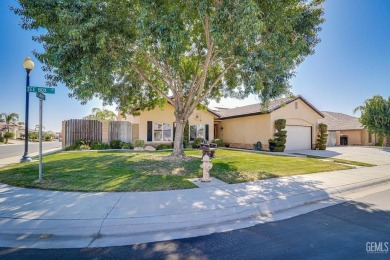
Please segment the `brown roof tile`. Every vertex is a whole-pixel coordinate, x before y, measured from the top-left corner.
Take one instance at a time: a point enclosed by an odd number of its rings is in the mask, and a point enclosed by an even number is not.
[[[325,116],[323,119],[319,120],[319,123],[324,123],[328,126],[328,130],[332,131],[343,130],[359,130],[364,129],[363,125],[359,122],[358,118],[344,114],[340,113],[326,111],[322,111],[322,112]]]
[[[251,115],[264,114],[269,113],[280,108],[281,107],[298,99],[300,99],[304,102],[314,110],[320,115],[323,116],[321,112],[319,111],[305,99],[300,96],[295,96],[297,97],[284,98],[273,100],[269,102],[268,106],[264,108],[261,103],[239,107],[228,109],[220,109],[214,112],[219,115],[223,119],[228,118],[241,117]]]

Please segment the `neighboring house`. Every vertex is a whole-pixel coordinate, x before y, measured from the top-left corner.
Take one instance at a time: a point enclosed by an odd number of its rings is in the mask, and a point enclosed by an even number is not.
[[[328,147],[342,145],[374,145],[377,141],[376,136],[368,132],[359,121],[358,118],[344,114],[334,112],[322,111],[325,117],[318,122],[321,123],[325,123],[328,127]]]
[[[9,125],[9,131],[14,133],[14,135],[13,139],[20,138],[20,134],[22,133],[23,126],[21,126],[17,124],[11,122]],[[0,122],[0,137],[3,137],[5,132],[7,132],[8,131],[8,127],[6,123],[4,122]]]
[[[322,113],[301,96],[274,100],[264,109],[260,104],[257,104],[229,109],[209,110],[197,110],[189,117],[190,132],[190,140],[200,137],[210,141],[216,138],[220,138],[231,147],[253,149],[253,144],[259,141],[263,144],[263,148],[268,149],[268,139],[274,138],[275,129],[274,124],[275,120],[280,119],[286,119],[287,141],[286,146],[286,150],[304,149],[311,149],[315,144],[317,132],[317,124],[318,120],[323,118]],[[131,122],[133,126],[133,140],[139,139],[151,144],[171,142],[174,138],[174,131],[173,131],[175,119],[173,106],[167,103],[162,110],[158,107],[150,111],[142,111],[140,116],[135,116],[126,115],[125,119],[119,116],[118,120],[122,121],[126,120]]]
[[[253,148],[253,144],[260,140],[264,149],[268,149],[268,139],[274,138],[275,129],[274,124],[275,120],[280,119],[286,119],[287,140],[286,145],[286,150],[307,149],[311,149],[314,147],[317,133],[317,124],[318,120],[323,118],[322,113],[311,104],[307,100],[301,96],[289,98],[285,98],[271,101],[267,107],[263,108],[261,104],[257,104],[229,109],[221,109],[216,113],[220,116],[218,126],[218,137],[222,139],[232,147],[251,149]]]

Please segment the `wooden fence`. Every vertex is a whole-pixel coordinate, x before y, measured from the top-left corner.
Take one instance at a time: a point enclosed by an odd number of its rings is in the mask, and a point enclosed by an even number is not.
[[[65,147],[76,143],[78,140],[83,139],[90,141],[96,141],[109,142],[112,140],[120,140],[124,142],[133,142],[132,131],[132,127],[130,122],[125,121],[105,122],[101,122],[96,120],[70,119],[62,122],[62,147],[65,148]]]
[[[120,140],[123,142],[132,142],[132,129],[131,124],[130,122],[122,121],[113,121],[115,122],[110,122],[108,127],[109,131],[108,132],[109,140]]]

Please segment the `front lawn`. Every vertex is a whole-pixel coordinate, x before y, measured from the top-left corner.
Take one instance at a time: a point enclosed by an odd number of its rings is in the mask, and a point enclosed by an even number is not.
[[[177,163],[164,160],[163,157],[169,155],[169,151],[156,152],[108,151],[74,152],[64,152],[48,155],[43,158],[44,165],[42,183],[38,182],[38,162],[9,165],[0,169],[0,182],[17,186],[52,190],[75,191],[151,191],[195,188],[196,186],[186,179],[202,177],[202,170],[200,166],[201,151],[195,150],[185,151],[190,158],[183,162]],[[254,153],[219,149],[216,153],[216,158],[212,160],[213,164],[211,171],[212,176],[228,183],[236,183],[283,176],[328,171],[349,169],[351,167],[330,162],[321,161],[316,159],[276,156]]]

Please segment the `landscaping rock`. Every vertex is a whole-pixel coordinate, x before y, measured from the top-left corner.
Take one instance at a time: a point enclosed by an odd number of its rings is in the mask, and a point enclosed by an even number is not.
[[[142,147],[136,147],[135,146],[134,151],[144,151],[144,148]]]
[[[145,149],[145,151],[156,151],[156,149],[152,146],[147,146],[143,149]]]

